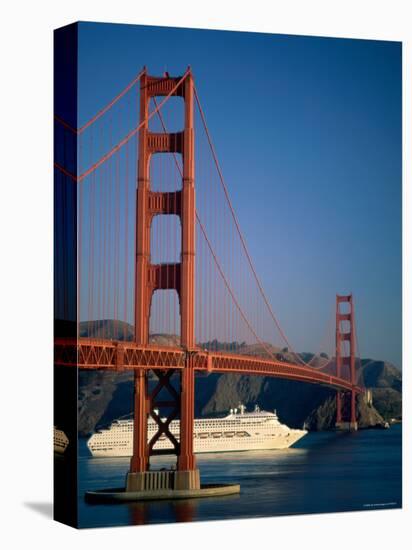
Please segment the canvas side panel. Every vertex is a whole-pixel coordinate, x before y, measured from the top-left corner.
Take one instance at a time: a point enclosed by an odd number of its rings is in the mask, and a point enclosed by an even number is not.
[[[78,309],[77,304],[77,184],[75,180],[77,173],[77,136],[74,130],[77,126],[77,94],[78,24],[73,24],[54,31],[54,277],[54,338],[77,338]],[[55,355],[54,372],[54,432],[55,442],[54,465],[54,520],[76,527],[78,522],[77,505],[77,461],[78,457],[77,410],[78,373],[77,366],[63,366],[57,363]],[[64,450],[65,436],[68,440],[68,445]]]

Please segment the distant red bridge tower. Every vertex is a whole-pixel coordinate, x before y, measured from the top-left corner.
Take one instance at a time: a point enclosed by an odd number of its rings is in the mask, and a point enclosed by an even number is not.
[[[348,295],[342,296],[337,295],[336,300],[336,376],[341,378],[343,369],[349,369],[349,377],[352,385],[356,386],[356,373],[355,369],[356,351],[354,308],[353,298],[352,294]],[[349,393],[338,390],[336,396],[336,429],[344,429],[357,430],[356,409],[356,392],[352,389]],[[348,304],[346,311],[342,311],[343,304]],[[345,346],[345,342],[349,343]]]
[[[157,440],[163,435],[169,439],[177,456],[177,470],[169,484],[176,489],[200,489],[200,480],[193,450],[194,400],[194,379],[195,331],[194,323],[195,293],[195,172],[194,149],[194,100],[193,79],[189,69],[186,77],[176,89],[181,78],[148,76],[145,70],[141,78],[140,121],[143,125],[139,134],[139,152],[137,198],[135,308],[135,343],[142,346],[149,346],[149,327],[151,302],[154,291],[160,289],[175,289],[179,297],[181,322],[181,346],[185,351],[185,367],[179,370],[180,387],[177,391],[172,385],[171,376],[178,371],[153,369],[158,381],[156,386],[150,393],[148,389],[147,370],[137,369],[134,376],[135,405],[133,454],[127,482],[127,490],[138,491],[150,489],[152,475],[148,475],[150,456],[162,453],[154,448]],[[154,215],[180,215],[182,241],[181,262],[174,264],[151,264],[150,259],[150,228]],[[148,121],[150,97],[169,95],[175,89],[172,95],[181,96],[184,101],[184,130],[176,133],[156,133],[149,131]],[[182,155],[183,163],[182,189],[171,192],[156,192],[151,190],[150,173],[150,163],[152,155],[161,153],[177,153]],[[157,432],[151,440],[147,441],[147,419],[149,413],[157,424]],[[169,429],[170,421],[180,415],[180,437],[178,442]],[[159,397],[167,391],[168,399]]]

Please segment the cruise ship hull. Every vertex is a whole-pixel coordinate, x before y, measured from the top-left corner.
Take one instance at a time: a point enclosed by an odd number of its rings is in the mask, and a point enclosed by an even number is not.
[[[278,421],[276,414],[260,411],[256,413],[231,414],[222,419],[195,419],[193,436],[195,454],[263,450],[277,450],[286,449],[293,445],[306,434],[306,430],[291,429]],[[133,420],[120,420],[114,422],[109,428],[96,432],[88,441],[88,447],[93,457],[131,457],[133,450]],[[173,450],[171,442],[163,435],[156,443],[154,449]],[[150,420],[148,428],[148,442],[156,434],[156,424]],[[179,421],[173,421],[170,426],[172,434],[179,440]]]
[[[209,442],[207,446],[202,446],[202,444],[194,441],[194,450],[195,454],[217,453],[224,452],[235,452],[265,450],[280,450],[289,448],[308,433],[304,430],[291,430],[289,437],[280,441],[245,442],[244,440],[238,441],[234,441],[230,443],[226,441],[221,442],[217,440]],[[125,448],[113,447],[108,447],[104,450],[94,449],[89,449],[94,457],[132,457],[132,445]],[[170,448],[172,451],[172,445],[161,447],[164,449]]]

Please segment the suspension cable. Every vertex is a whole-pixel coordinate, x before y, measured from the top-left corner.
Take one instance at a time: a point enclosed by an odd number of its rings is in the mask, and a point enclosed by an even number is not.
[[[234,303],[240,314],[257,341],[274,360],[279,361],[267,345],[258,336],[249,322],[230,286],[210,241],[207,235],[206,230],[200,219],[197,209],[195,212],[197,221],[202,232],[210,252],[227,289],[231,296]],[[157,114],[160,120],[164,133],[168,133],[161,111],[158,109]],[[176,155],[173,151],[173,155],[176,166],[182,178],[183,176],[182,169],[176,158]],[[156,107],[157,105],[156,98],[152,98]]]
[[[80,183],[85,178],[93,172],[116,153],[118,151],[135,135],[139,132],[142,127],[155,115],[175,92],[189,74],[189,70],[187,70],[183,76],[171,90],[148,116],[140,122],[138,126],[132,130],[116,145],[107,153],[103,156],[80,176],[76,176],[65,169],[55,161],[54,166],[74,181]]]
[[[132,81],[114,98],[103,108],[97,112],[98,113],[94,116],[82,126],[77,129],[73,127],[60,117],[58,115],[54,115],[54,119],[58,122],[63,126],[71,131],[76,134],[79,135],[96,121],[100,118],[113,106],[139,81],[145,70],[146,69],[142,69]]]
[[[194,85],[194,93],[208,141],[223,189],[229,207],[238,233],[240,238],[243,249],[262,297],[271,317],[275,324],[282,338],[298,361],[304,365],[309,366],[292,347],[278,321],[268,300],[254,266],[246,244],[245,240],[241,231],[239,223],[229,196],[228,190],[224,180],[223,175],[211,137],[208,128],[205,117],[199,98],[196,87]]]

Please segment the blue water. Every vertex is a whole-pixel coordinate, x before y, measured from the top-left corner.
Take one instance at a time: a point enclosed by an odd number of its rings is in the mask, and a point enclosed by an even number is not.
[[[201,472],[202,483],[241,483],[241,495],[179,501],[168,501],[116,504],[87,504],[84,499],[84,491],[124,486],[125,478],[129,464],[129,458],[104,459],[90,457],[84,440],[80,441],[79,474],[79,527],[115,526],[172,522],[245,518],[297,514],[397,508],[402,507],[402,457],[401,447],[402,431],[400,425],[396,425],[387,430],[367,430],[354,433],[310,433],[292,448],[284,451],[268,451],[198,455],[197,462]],[[165,458],[156,458],[156,467],[165,463]]]

